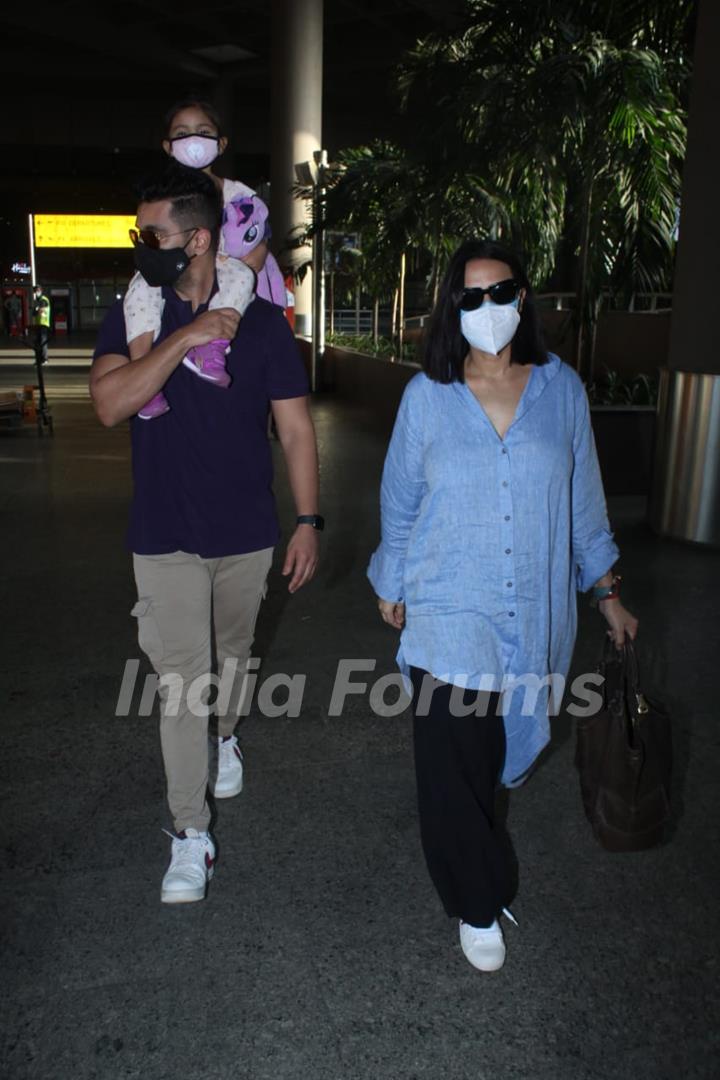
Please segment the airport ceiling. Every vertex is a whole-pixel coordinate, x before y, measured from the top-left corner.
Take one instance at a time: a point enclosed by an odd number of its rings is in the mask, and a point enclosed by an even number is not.
[[[0,59],[5,82],[21,78],[27,88],[51,90],[59,84],[89,82],[99,89],[127,79],[145,83],[170,81],[208,85],[225,76],[244,86],[261,88],[269,85],[272,15],[272,0],[142,0],[100,3],[77,0],[4,5]],[[452,26],[463,3],[459,0],[326,0],[324,7],[325,37],[325,65],[330,80],[334,73],[374,72],[388,67],[420,36]]]
[[[191,92],[214,98],[230,121],[231,147],[220,168],[256,186],[269,176],[272,0],[38,0],[4,5],[0,38],[0,67],[3,77],[3,122],[0,126],[0,219],[15,219],[29,209],[121,208],[127,198],[129,181],[145,166],[149,152],[159,152],[163,116],[171,103]],[[400,57],[422,36],[458,25],[464,0],[325,0],[323,140],[330,152],[380,136],[391,137],[402,129],[391,86]]]

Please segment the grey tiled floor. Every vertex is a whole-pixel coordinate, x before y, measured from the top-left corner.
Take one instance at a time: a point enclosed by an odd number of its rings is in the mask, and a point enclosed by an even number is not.
[[[556,720],[553,745],[532,783],[509,796],[508,825],[519,863],[518,929],[508,927],[508,962],[500,974],[482,977],[468,966],[427,879],[417,836],[408,716],[384,720],[372,714],[365,696],[353,697],[341,718],[328,719],[327,706],[339,657],[377,657],[377,674],[393,670],[394,636],[377,618],[363,571],[377,534],[377,489],[384,445],[368,418],[327,398],[316,403],[327,524],[323,570],[313,585],[288,601],[277,570],[261,617],[255,654],[264,657],[263,677],[275,671],[306,672],[305,708],[301,719],[264,719],[254,712],[242,728],[248,779],[243,795],[220,806],[215,829],[221,858],[206,902],[174,908],[159,904],[159,884],[169,852],[155,719],[113,715],[124,660],[138,655],[129,614],[134,590],[122,539],[129,486],[127,433],[100,430],[85,402],[58,401],[55,440],[0,433],[2,756],[2,1052],[0,1076],[13,1080],[235,1080],[544,1080],[710,1078],[717,1075],[718,987],[718,710],[715,700],[720,600],[720,554],[658,539],[645,529],[641,500],[614,500],[609,507],[623,556],[627,602],[641,617],[644,654],[664,683],[677,725],[676,822],[670,843],[649,853],[612,857],[596,847],[581,813],[569,720]],[[574,669],[593,667],[602,630],[596,614],[583,607]],[[277,486],[285,523],[293,518],[281,466]]]

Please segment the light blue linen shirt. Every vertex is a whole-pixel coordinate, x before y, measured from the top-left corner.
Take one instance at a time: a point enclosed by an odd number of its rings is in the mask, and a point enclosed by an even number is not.
[[[551,353],[546,364],[533,367],[506,435],[502,440],[471,390],[463,383],[442,384],[418,373],[404,389],[385,463],[381,491],[382,540],[369,565],[368,576],[379,598],[405,602],[406,618],[397,659],[404,674],[414,665],[453,685],[500,690],[514,678],[568,676],[577,627],[576,590],[586,591],[612,567],[619,553],[610,530],[585,389],[577,373]],[[520,782],[550,737],[549,715],[560,706],[545,683],[529,709],[523,691],[505,692],[503,702],[507,751],[501,781],[509,787]]]

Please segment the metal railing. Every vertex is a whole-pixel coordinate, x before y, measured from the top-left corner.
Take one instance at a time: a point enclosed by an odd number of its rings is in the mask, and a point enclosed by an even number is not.
[[[610,294],[605,294],[603,298],[606,302],[606,310],[626,310],[632,312],[647,312],[666,311],[672,309],[672,293],[650,292],[652,293],[636,293],[632,295],[627,309],[608,306],[607,302],[610,298]],[[536,299],[540,307],[546,308],[550,307],[556,310],[571,310],[576,296],[576,292],[547,292],[537,294]]]

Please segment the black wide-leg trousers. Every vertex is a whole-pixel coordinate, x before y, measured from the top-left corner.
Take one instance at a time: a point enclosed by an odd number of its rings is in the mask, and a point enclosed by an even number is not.
[[[495,824],[495,793],[503,767],[506,748],[503,718],[498,714],[500,693],[481,695],[488,706],[486,716],[453,716],[451,710],[451,694],[468,709],[477,701],[478,691],[460,689],[432,680],[433,693],[426,711],[420,698],[423,680],[433,677],[414,666],[410,671],[413,687],[414,745],[421,841],[429,873],[447,914],[479,927],[489,926],[511,899],[512,882],[509,854],[505,838]],[[418,705],[426,714],[419,715]]]

